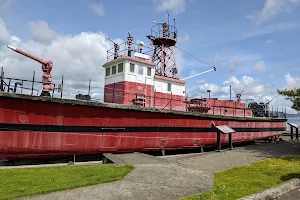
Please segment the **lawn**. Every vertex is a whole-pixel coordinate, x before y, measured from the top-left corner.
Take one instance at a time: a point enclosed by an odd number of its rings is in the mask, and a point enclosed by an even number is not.
[[[240,198],[255,193],[259,192],[296,177],[300,177],[300,157],[296,158],[283,158],[269,159],[258,162],[251,165],[235,168],[214,174],[214,186],[212,190],[199,194],[184,198],[181,200],[232,200]]]
[[[128,165],[122,166],[108,165],[103,166],[76,166],[45,168],[17,169],[0,170],[0,200],[8,199],[12,199],[20,197],[26,197],[31,196],[37,194],[41,194],[50,192],[86,186],[102,183],[105,183],[120,180],[132,170],[133,166]]]

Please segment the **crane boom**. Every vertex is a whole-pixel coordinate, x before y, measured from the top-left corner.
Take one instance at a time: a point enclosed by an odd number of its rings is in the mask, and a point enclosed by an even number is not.
[[[105,36],[107,39],[111,41],[114,45],[114,59],[117,59],[118,58],[118,54],[119,48],[120,48],[118,44],[116,43],[111,39],[107,36]]]
[[[214,68],[209,70],[193,75],[188,77],[181,80],[186,80],[194,77],[199,75],[204,74],[211,71],[216,71],[216,67],[212,67]]]
[[[17,48],[9,45],[7,45],[7,47],[16,52],[25,56],[38,62],[42,64],[42,65],[46,65],[47,63],[47,61],[45,61],[42,59],[36,57]]]
[[[52,80],[51,71],[53,67],[53,65],[52,61],[46,61],[42,59],[36,57],[17,48],[9,45],[7,45],[7,47],[14,51],[23,55],[38,62],[42,64],[42,70],[44,74],[42,75],[43,79],[43,89],[41,95],[42,96],[50,96],[50,90],[53,90],[54,88],[55,87],[51,84],[52,82]]]

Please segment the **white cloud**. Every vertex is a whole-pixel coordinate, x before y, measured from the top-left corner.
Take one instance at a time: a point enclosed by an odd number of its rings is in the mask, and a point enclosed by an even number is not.
[[[0,1],[0,10],[5,10],[11,7],[14,0],[4,0]]]
[[[241,80],[238,79],[234,76],[233,76],[224,81],[222,85],[211,84],[207,83],[199,86],[196,90],[197,92],[195,93],[206,93],[207,89],[211,89],[213,93],[217,95],[217,96],[228,95],[229,97],[229,86],[232,85],[232,91],[235,93],[241,92],[243,89],[247,89],[247,94],[250,95],[260,94],[264,93],[264,86],[257,80],[247,76],[243,76]]]
[[[285,99],[286,98],[277,94],[277,89],[274,85],[268,84],[263,84],[257,79],[248,76],[244,76],[240,79],[234,76],[233,76],[224,81],[221,85],[205,83],[198,85],[192,88],[188,92],[188,96],[193,97],[208,97],[207,90],[210,89],[211,91],[211,97],[221,99],[230,99],[230,84],[232,88],[231,99],[236,101],[236,94],[241,92],[242,90],[246,90],[242,94],[241,100],[245,103],[249,103],[251,99],[257,102],[267,102],[273,99],[270,105],[270,109],[274,106],[274,109],[278,107],[280,112],[284,106],[287,110],[287,112],[294,113],[296,112],[290,108],[291,103]]]
[[[196,83],[199,84],[204,84],[206,81],[203,79],[199,79],[201,80],[196,80]]]
[[[190,37],[188,33],[185,33],[182,37],[178,37],[177,43],[180,44],[180,43],[184,43],[190,40]]]
[[[185,4],[186,4],[185,0],[159,0],[155,0],[153,1],[156,6],[156,9],[159,11],[168,11],[172,10],[174,13],[178,13],[186,11],[185,10]],[[175,1],[175,5],[174,2],[174,1]]]
[[[291,76],[289,73],[285,75],[286,87],[288,89],[300,88],[300,78]]]
[[[75,35],[64,35],[55,33],[56,37],[53,38],[51,43],[45,43],[38,40],[31,40],[23,41],[19,37],[11,35],[5,28],[8,34],[8,37],[2,45],[0,42],[0,66],[4,66],[5,76],[27,79],[31,79],[34,70],[36,73],[36,80],[41,80],[42,72],[40,64],[7,48],[6,45],[9,44],[40,58],[53,61],[54,65],[52,72],[53,81],[57,86],[61,81],[61,76],[65,74],[64,81],[64,96],[70,97],[71,93],[73,99],[80,89],[80,92],[87,93],[88,89],[88,84],[90,77],[92,80],[92,93],[102,93],[99,90],[103,89],[104,81],[104,75],[102,66],[106,61],[107,50],[113,47],[110,41],[106,40],[105,36],[101,33],[82,32],[82,33]],[[2,27],[5,27],[5,23],[1,19]],[[40,90],[42,86],[35,86]],[[120,39],[113,39],[116,41],[120,41]]]
[[[191,70],[189,74],[190,74],[190,76],[194,75],[198,73],[196,70]]]
[[[300,4],[300,0],[265,0],[264,6],[261,11],[250,13],[252,14],[247,15],[247,19],[254,21],[258,23],[259,23],[271,20],[273,18],[281,13],[291,12],[293,10]]]
[[[253,66],[253,70],[254,72],[263,73],[267,71],[266,67],[263,61],[259,61]]]
[[[275,74],[270,74],[270,75],[271,78],[275,78],[276,77]]]
[[[99,4],[90,4],[88,5],[89,9],[97,15],[104,16],[105,14],[104,7],[102,3],[97,3]]]
[[[216,53],[216,55],[214,57],[213,61],[214,63],[218,63],[219,62],[221,58],[220,54]]]
[[[4,22],[0,16],[0,45],[3,44],[5,44],[9,39],[9,33]]]
[[[184,65],[185,61],[184,59],[183,52],[176,48],[173,48],[174,56],[175,61],[176,59],[176,65],[178,69],[178,74],[180,75],[185,66]],[[180,77],[178,78],[182,78],[184,77]]]
[[[55,39],[56,35],[55,31],[51,29],[45,21],[37,20],[39,21],[33,22],[29,22],[31,35],[33,39],[39,42],[46,43],[50,43],[51,41]]]
[[[271,40],[267,40],[266,43],[269,44],[273,44],[274,42],[274,40],[270,39]]]
[[[246,60],[244,56],[232,56],[229,61],[229,68],[232,69],[236,69],[246,61],[244,60]]]

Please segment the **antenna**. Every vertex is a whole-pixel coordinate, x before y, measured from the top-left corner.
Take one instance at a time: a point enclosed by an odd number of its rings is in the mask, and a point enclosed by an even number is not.
[[[132,49],[131,47],[133,39],[133,38],[128,31],[127,43],[128,45],[128,56],[131,57],[131,53]]]
[[[176,11],[176,7],[175,0],[174,1],[174,28],[176,28],[175,23]],[[176,35],[175,37],[177,37]]]
[[[176,7],[175,0],[174,1],[174,16],[176,16]]]

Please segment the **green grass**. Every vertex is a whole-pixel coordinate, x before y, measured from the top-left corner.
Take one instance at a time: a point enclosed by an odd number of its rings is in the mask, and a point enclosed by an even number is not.
[[[215,173],[214,178],[214,186],[212,190],[199,194],[188,197],[181,199],[188,200],[232,200],[240,198],[255,193],[259,192],[274,186],[291,179],[300,176],[300,157],[296,158],[281,158],[269,159],[258,162],[251,165],[230,169],[223,172]]]
[[[26,197],[31,196],[37,194],[41,194],[50,192],[86,186],[102,183],[105,183],[120,180],[132,170],[133,166],[128,165],[122,166],[107,165],[103,166],[88,166],[64,167],[42,168],[18,169],[0,170],[0,200],[8,199],[12,199],[20,197]]]

